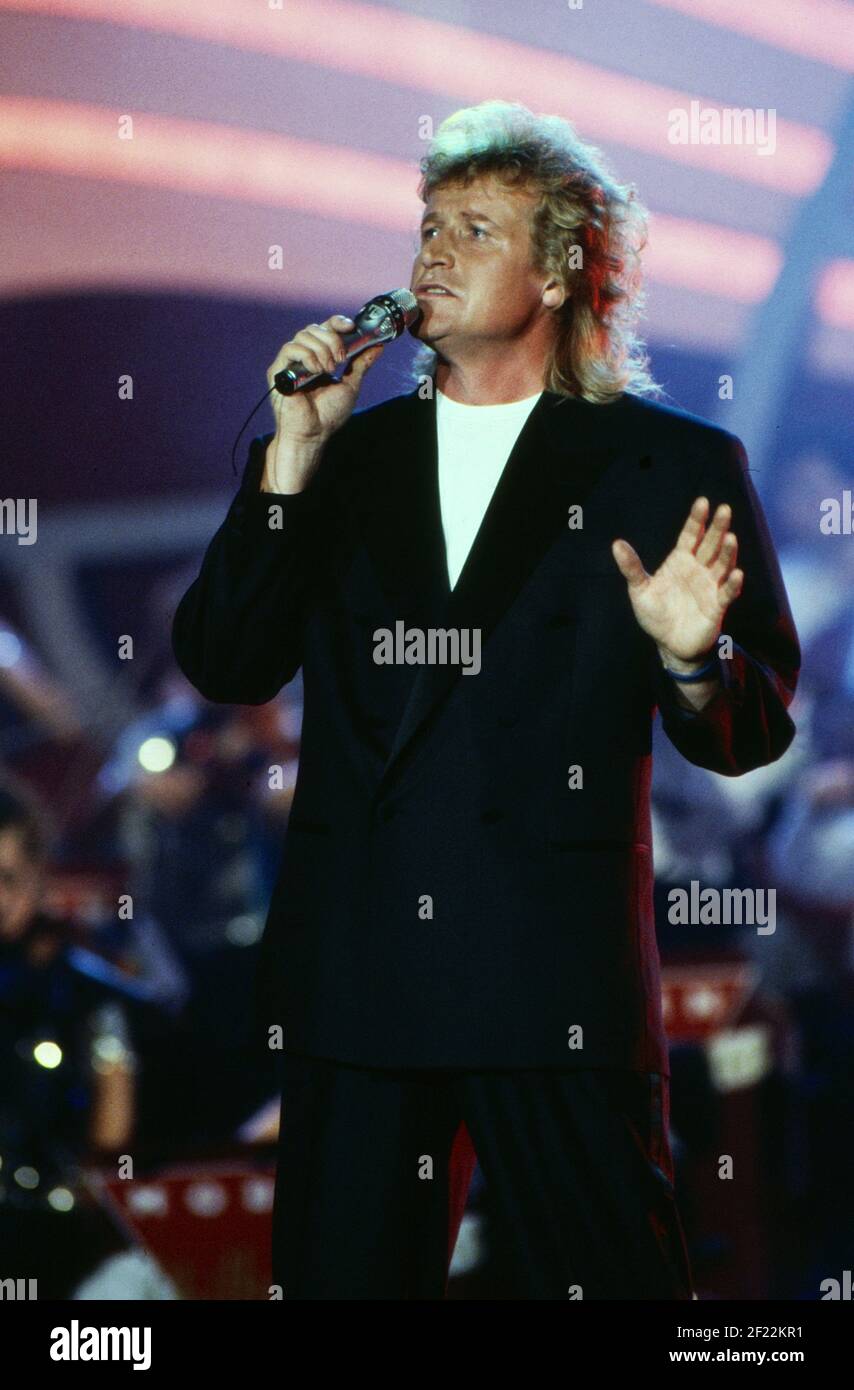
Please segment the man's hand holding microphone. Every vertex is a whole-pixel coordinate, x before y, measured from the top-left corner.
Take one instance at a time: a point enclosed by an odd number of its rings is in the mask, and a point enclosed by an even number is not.
[[[260,486],[261,491],[281,494],[296,493],[305,489],[316,471],[326,442],[346,421],[354,410],[364,375],[383,352],[385,344],[381,343],[366,349],[352,359],[338,381],[318,380],[304,389],[285,395],[273,390],[272,399],[277,431],[267,445],[265,465]],[[268,383],[272,389],[277,372],[297,360],[313,372],[331,375],[348,356],[341,335],[354,327],[354,320],[337,313],[321,324],[313,323],[298,332],[293,339],[285,343],[267,373]]]
[[[260,491],[287,494],[305,490],[319,464],[324,445],[331,435],[343,426],[354,409],[365,373],[382,353],[384,345],[421,319],[421,309],[411,290],[399,289],[373,297],[358,312],[355,319],[337,313],[320,325],[313,322],[284,344],[267,374],[276,418],[276,434],[268,444]],[[348,364],[339,380],[331,378],[341,362]]]

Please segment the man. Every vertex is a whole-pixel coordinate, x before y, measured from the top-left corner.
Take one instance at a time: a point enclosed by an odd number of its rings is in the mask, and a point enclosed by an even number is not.
[[[644,219],[632,192],[616,183],[565,122],[498,101],[458,113],[443,124],[421,169],[425,219],[410,281],[424,315],[415,333],[435,357],[425,388],[352,414],[363,375],[384,348],[366,350],[335,384],[345,319],[310,325],[282,347],[267,376],[296,358],[321,375],[316,388],[275,401],[277,431],[253,442],[242,486],[174,620],[174,653],[191,682],[212,701],[266,702],[303,667],[305,705],[298,783],[265,936],[264,1020],[284,1027],[283,1115],[274,1225],[274,1276],[289,1298],[440,1298],[476,1152],[501,1236],[513,1254],[518,1298],[691,1298],[693,1290],[674,1193],[668,1131],[668,1062],[653,915],[649,804],[651,719],[657,705],[671,740],[691,762],[733,776],[778,758],[790,743],[799,648],[775,558],[738,441],[709,424],[642,399],[654,388],[631,328]],[[725,615],[732,649],[715,650]]]

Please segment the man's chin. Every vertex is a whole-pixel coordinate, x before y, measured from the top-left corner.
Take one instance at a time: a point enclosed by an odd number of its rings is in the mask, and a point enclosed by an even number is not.
[[[407,332],[417,341],[423,345],[432,348],[435,340],[433,334],[424,331],[424,322],[412,325],[407,328]]]

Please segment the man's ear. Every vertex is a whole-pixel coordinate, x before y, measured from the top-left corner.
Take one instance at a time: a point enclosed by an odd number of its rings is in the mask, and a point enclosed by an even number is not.
[[[563,304],[567,297],[567,289],[556,279],[552,278],[545,285],[542,292],[542,301],[545,307],[552,310],[559,309]]]

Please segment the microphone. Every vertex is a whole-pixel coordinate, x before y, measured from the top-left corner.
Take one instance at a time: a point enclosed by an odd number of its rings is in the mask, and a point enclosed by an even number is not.
[[[365,348],[391,340],[401,335],[421,314],[421,309],[415,296],[407,289],[398,289],[375,296],[362,307],[354,318],[355,328],[339,334],[346,352],[346,361],[349,361]],[[282,395],[290,395],[326,374],[309,371],[302,363],[296,360],[274,376],[274,386]]]

